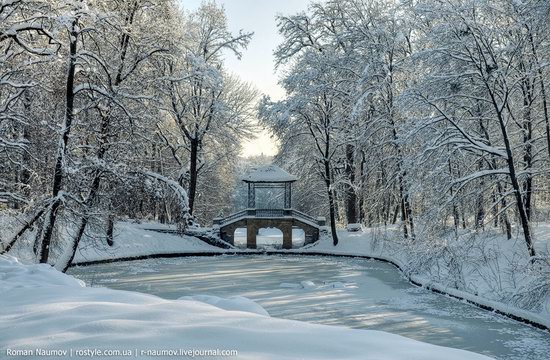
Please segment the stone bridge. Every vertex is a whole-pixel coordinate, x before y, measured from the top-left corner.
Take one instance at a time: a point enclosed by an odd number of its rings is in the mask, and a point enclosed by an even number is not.
[[[319,238],[320,227],[325,226],[325,217],[314,218],[308,215],[293,209],[246,209],[231,215],[225,218],[218,218],[214,219],[214,226],[219,226],[220,236],[226,242],[234,245],[234,233],[237,228],[247,228],[247,248],[256,249],[256,237],[260,228],[277,228],[283,233],[283,249],[292,249],[292,229],[295,227],[302,229],[305,235],[305,245],[316,242]]]
[[[248,208],[233,214],[225,218],[215,218],[213,226],[219,228],[221,239],[235,246],[234,234],[237,228],[247,228],[247,248],[257,248],[257,235],[260,228],[277,228],[283,233],[283,248],[292,249],[292,230],[295,226],[304,230],[305,238],[305,245],[318,241],[320,228],[325,225],[325,218],[314,218],[302,212],[292,209],[292,183],[297,182],[297,177],[272,164],[273,165],[255,167],[242,179],[248,186]],[[264,190],[271,191],[284,190],[281,199],[283,203],[280,208],[265,208],[256,206],[256,190]],[[276,194],[271,194],[272,199],[277,199]],[[273,207],[273,203],[268,206],[264,207]]]

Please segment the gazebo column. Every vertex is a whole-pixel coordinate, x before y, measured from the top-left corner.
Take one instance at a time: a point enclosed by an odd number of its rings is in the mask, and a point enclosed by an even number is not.
[[[248,183],[248,208],[253,209],[255,208],[255,184],[253,183]]]
[[[285,184],[284,197],[284,208],[287,209],[288,209],[292,208],[291,199],[291,184],[290,182],[286,182]]]

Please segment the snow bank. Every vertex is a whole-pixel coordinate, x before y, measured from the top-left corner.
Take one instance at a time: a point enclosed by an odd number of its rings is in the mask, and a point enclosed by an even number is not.
[[[35,264],[23,266],[16,258],[6,255],[0,255],[0,288],[7,291],[17,288],[32,288],[46,286],[85,287],[84,282],[73,277],[65,275],[46,264]]]
[[[471,288],[466,290],[460,290],[452,287],[445,283],[453,280],[449,273],[446,278],[442,275],[435,277],[428,272],[420,272],[409,265],[414,255],[407,253],[407,249],[396,249],[391,243],[393,238],[399,237],[397,228],[389,227],[385,233],[380,233],[380,229],[370,228],[360,232],[339,231],[339,243],[336,247],[328,237],[321,237],[320,241],[307,248],[291,250],[292,252],[303,253],[311,252],[332,255],[367,256],[388,261],[398,265],[401,269],[405,271],[410,280],[427,288],[442,292],[487,308],[493,309],[497,313],[526,320],[550,328],[550,298],[547,298],[541,312],[535,312],[513,306],[505,296],[496,292],[490,283],[492,279],[486,279],[479,275],[483,273],[483,265],[491,267],[487,264],[476,264],[475,269],[463,268],[464,278]],[[503,294],[515,292],[525,279],[520,277],[514,269],[510,268],[507,257],[517,253],[526,253],[523,242],[515,240],[507,240],[501,236],[479,239],[477,245],[480,247],[485,246],[494,254],[494,258],[501,272],[498,276],[512,275],[518,279],[516,284],[502,282]],[[550,241],[550,226],[542,224],[535,228],[536,238],[536,247],[539,253],[548,253]],[[465,259],[472,261],[471,257]]]
[[[118,222],[115,227],[114,247],[109,247],[103,239],[94,239],[86,238],[80,245],[73,263],[133,257],[155,254],[188,253],[205,252],[223,252],[223,249],[207,244],[199,239],[191,236],[181,236],[153,231],[147,230],[147,228],[170,229],[169,227],[150,224],[136,224],[129,222]]]
[[[209,295],[194,295],[192,296],[187,296],[181,297],[177,300],[190,300],[197,301],[212,305],[224,310],[231,311],[239,311],[252,313],[265,316],[269,316],[269,314],[262,306],[255,302],[245,297],[239,296],[235,296],[228,298],[223,298],[215,296]]]
[[[175,225],[167,225],[150,222],[142,223],[137,223],[129,221],[120,221],[115,224],[114,233],[114,246],[107,245],[104,231],[95,232],[95,228],[91,228],[84,235],[77,250],[73,263],[77,264],[92,261],[99,261],[146,256],[160,254],[195,253],[204,253],[208,252],[217,253],[224,252],[221,248],[210,245],[193,236],[182,236],[151,230],[175,230]],[[32,263],[36,261],[36,257],[32,251],[35,235],[32,231],[25,234],[8,253],[14,256],[24,263]],[[61,242],[65,248],[64,252],[52,247],[51,256],[52,262],[70,256],[68,244],[74,235],[75,229],[71,227],[64,227],[60,234]],[[0,232],[4,231],[0,237],[0,241],[11,238],[19,227],[16,217],[12,216],[0,215]]]
[[[0,357],[7,355],[8,351],[41,349],[52,350],[64,350],[73,352],[72,358],[90,358],[82,351],[130,351],[136,358],[171,358],[167,356],[156,356],[159,352],[179,349],[210,350],[236,350],[238,359],[299,359],[422,360],[481,360],[489,357],[464,351],[431,345],[399,336],[377,331],[357,330],[277,319],[239,311],[227,311],[198,301],[166,300],[152,295],[101,288],[82,287],[82,283],[70,277],[45,266],[24,266],[12,257],[2,256],[0,260],[0,271],[2,275],[0,282]],[[109,356],[114,359],[128,356]]]

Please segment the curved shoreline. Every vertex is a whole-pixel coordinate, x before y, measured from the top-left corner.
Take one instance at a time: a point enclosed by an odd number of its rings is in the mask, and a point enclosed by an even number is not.
[[[423,281],[420,277],[407,275],[403,269],[401,264],[391,259],[381,257],[365,255],[359,255],[340,253],[319,252],[309,251],[305,252],[293,251],[279,251],[275,250],[265,251],[256,251],[244,250],[242,251],[202,252],[191,252],[163,253],[108,259],[77,262],[70,265],[70,267],[88,266],[102,264],[130,261],[165,258],[205,257],[224,256],[247,256],[270,255],[310,256],[327,257],[354,258],[369,260],[374,260],[388,263],[396,267],[407,279],[412,285],[424,288],[438,294],[444,295],[454,299],[462,301],[482,309],[534,327],[543,330],[550,331],[550,322],[543,319],[537,319],[538,315],[519,309],[510,309],[506,305],[484,299],[474,295],[455,289],[448,288]]]

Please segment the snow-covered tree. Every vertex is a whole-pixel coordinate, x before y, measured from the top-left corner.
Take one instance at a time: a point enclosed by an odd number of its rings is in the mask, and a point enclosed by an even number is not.
[[[251,104],[255,95],[252,90],[230,78],[223,70],[223,51],[229,51],[239,58],[253,34],[242,31],[234,35],[228,30],[226,17],[223,9],[213,2],[204,2],[197,11],[185,17],[185,29],[165,66],[166,96],[165,110],[175,123],[183,145],[189,153],[189,161],[183,162],[179,178],[180,184],[189,190],[189,211],[193,214],[195,206],[199,174],[206,164],[205,147],[209,137],[237,139],[250,134],[249,130],[250,126],[247,106]]]

